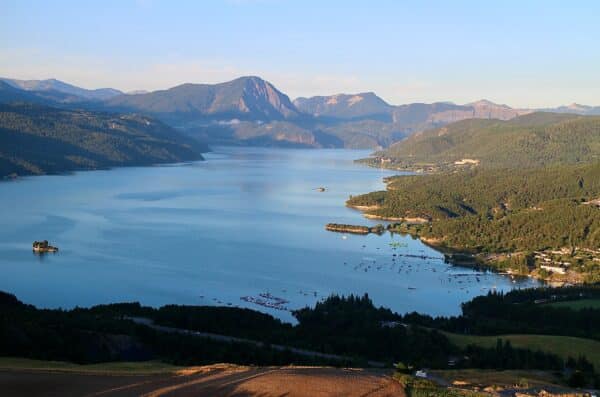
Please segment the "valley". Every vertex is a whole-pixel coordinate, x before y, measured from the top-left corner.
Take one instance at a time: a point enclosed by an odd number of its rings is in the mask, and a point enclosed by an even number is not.
[[[332,0],[325,2],[245,0],[190,1],[0,0],[0,350],[0,397],[186,396],[235,397],[597,397],[600,392],[600,110],[599,3],[588,1],[381,1]]]
[[[156,119],[180,132],[209,145],[235,145],[281,147],[375,149],[385,148],[416,133],[463,120],[508,120],[538,111],[586,115],[600,114],[598,107],[578,105],[541,109],[519,109],[482,100],[460,105],[444,102],[391,105],[373,92],[296,98],[292,100],[271,83],[257,76],[243,76],[227,82],[214,84],[187,83],[163,90],[125,93],[119,90],[108,88],[89,90],[56,80],[18,80],[7,78],[0,79],[0,103],[25,102],[66,109],[123,114],[139,114]]]

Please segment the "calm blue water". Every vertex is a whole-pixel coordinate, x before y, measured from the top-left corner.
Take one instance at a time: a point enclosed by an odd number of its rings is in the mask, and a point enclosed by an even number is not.
[[[500,290],[529,285],[530,281],[513,282],[505,277],[445,265],[439,253],[408,237],[386,235],[348,236],[323,230],[326,223],[370,224],[360,213],[343,206],[349,195],[383,189],[382,178],[392,173],[354,164],[351,160],[368,155],[366,151],[245,148],[218,148],[203,162],[177,165],[81,172],[70,175],[32,177],[0,184],[0,289],[14,293],[23,301],[43,307],[70,307],[122,301],[136,301],[155,306],[169,303],[243,306],[266,311],[288,321],[292,319],[290,312],[263,307],[250,301],[265,293],[290,301],[282,306],[292,309],[310,305],[330,294],[368,293],[376,303],[400,312],[415,310],[432,314],[458,314],[460,303],[495,286]],[[32,255],[31,242],[46,239],[60,248],[60,253],[41,256]],[[328,188],[324,193],[313,190],[320,185]],[[390,242],[399,242],[403,245],[394,249]],[[424,259],[404,255],[430,256]]]

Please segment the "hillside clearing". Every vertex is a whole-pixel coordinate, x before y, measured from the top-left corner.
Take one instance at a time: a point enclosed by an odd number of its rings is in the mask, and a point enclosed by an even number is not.
[[[589,309],[600,309],[600,299],[578,299],[580,300],[563,301],[550,303],[547,305],[554,307],[566,307],[570,308],[574,310]]]
[[[527,348],[533,350],[538,350],[555,354],[565,359],[569,357],[577,358],[584,355],[596,368],[600,368],[600,342],[588,339],[574,337],[550,335],[501,335],[487,336],[465,335],[443,332],[451,342],[462,348],[472,345],[488,348],[496,346],[497,340],[510,341],[513,347],[518,348]]]

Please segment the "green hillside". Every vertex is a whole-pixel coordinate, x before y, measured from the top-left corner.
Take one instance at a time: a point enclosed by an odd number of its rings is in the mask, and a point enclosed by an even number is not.
[[[31,104],[0,104],[0,176],[54,173],[82,169],[92,169],[130,165],[144,165],[202,159],[201,152],[207,150],[206,146],[180,134],[171,128],[151,118],[134,115],[124,115],[72,110],[66,110]]]
[[[544,202],[563,199],[571,199],[577,202],[585,202],[600,196],[600,162],[586,165],[558,166],[540,169],[506,170],[507,169],[491,170],[479,168],[458,173],[441,173],[425,175],[413,175],[397,176],[386,179],[388,191],[353,197],[348,203],[352,206],[377,206],[381,208],[369,212],[386,217],[414,217],[421,216],[436,220],[449,219],[472,215],[479,215],[497,219],[522,210],[528,210]]]
[[[600,309],[600,299],[578,299],[580,300],[565,301],[555,302],[547,304],[552,307],[566,307],[574,310],[595,309]]]
[[[127,362],[107,362],[92,364],[78,364],[70,362],[60,361],[51,361],[12,357],[0,357],[0,369],[19,370],[39,370],[49,372],[97,374],[97,375],[104,374],[116,375],[120,374],[137,375],[160,374],[172,374],[183,368],[155,360],[149,361]]]
[[[494,170],[482,168],[460,172],[447,172],[425,175],[390,177],[387,191],[375,192],[351,198],[346,204],[355,207],[369,207],[368,214],[379,217],[401,219],[421,218],[426,223],[418,225],[403,223],[393,226],[392,229],[417,235],[444,250],[467,252],[476,255],[477,260],[499,268],[526,274],[532,273],[543,278],[548,278],[540,266],[544,265],[565,268],[569,281],[600,280],[600,211],[596,201],[600,196],[600,162],[583,165],[556,166],[548,168],[512,170]],[[545,251],[541,255],[532,251]]]
[[[592,282],[600,280],[600,148],[600,117],[547,113],[531,113],[508,121],[473,119],[453,123],[441,128],[418,133],[367,160],[372,165],[428,172],[424,175],[401,176],[388,179],[387,190],[351,197],[346,204],[367,211],[367,216],[401,222],[390,226],[390,230],[413,234],[448,253],[460,253],[460,263],[483,263],[502,270],[562,282]]]
[[[600,160],[600,117],[582,116],[548,113],[533,113],[507,121],[472,119],[450,124],[444,127],[417,133],[405,140],[393,145],[387,150],[378,154],[379,158],[390,159],[393,165],[402,168],[455,168],[455,163],[465,159],[473,160],[483,167],[532,167],[553,164],[574,164],[596,160]]]
[[[596,367],[600,366],[600,342],[594,340],[567,336],[551,335],[501,335],[489,336],[467,335],[445,332],[442,333],[454,344],[462,348],[472,345],[488,348],[493,348],[497,343],[498,339],[510,342],[514,348],[524,348],[536,351],[546,351],[557,355],[563,358],[584,356],[588,358],[592,364]]]

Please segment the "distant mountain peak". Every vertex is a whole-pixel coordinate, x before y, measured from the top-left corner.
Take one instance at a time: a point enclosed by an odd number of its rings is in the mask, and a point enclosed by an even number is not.
[[[267,82],[267,81],[258,76],[254,75],[247,75],[245,76],[241,76],[232,80],[231,82],[239,80],[245,80],[261,82]]]
[[[572,103],[566,106],[568,109],[577,110],[584,110],[590,107],[588,106],[579,104],[575,102]]]
[[[511,109],[508,105],[504,104],[498,104],[486,99],[480,99],[480,100],[473,102],[467,104],[467,106],[482,106],[495,107],[499,107],[509,109]]]
[[[391,116],[392,106],[387,103],[373,92],[361,92],[363,93],[347,94],[343,93],[327,96],[316,96],[308,98],[298,98],[294,101],[294,105],[301,111],[319,117],[329,117],[341,119],[362,119],[374,117],[377,119],[387,118],[391,120]]]
[[[473,108],[473,118],[495,119],[506,120],[511,119],[518,116],[530,113],[533,111],[529,109],[520,109],[512,108],[505,104],[498,104],[486,99],[483,99],[464,105]]]
[[[73,85],[59,80],[55,78],[51,78],[42,80],[24,80],[5,78],[0,79],[16,88],[27,91],[54,91],[79,97],[86,100],[104,100],[122,94],[121,91],[111,88],[87,89],[79,87]]]
[[[108,105],[113,107],[157,114],[178,114],[189,120],[195,120],[219,118],[269,121],[297,117],[299,113],[288,97],[274,87],[271,83],[256,76],[243,76],[227,82],[215,84],[207,84],[185,83],[169,89],[137,95],[122,95],[107,101]]]

